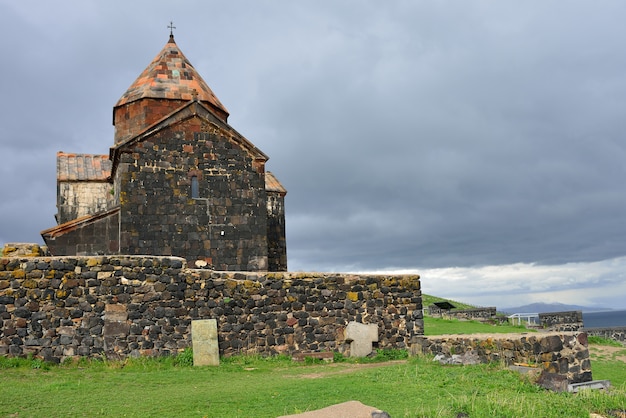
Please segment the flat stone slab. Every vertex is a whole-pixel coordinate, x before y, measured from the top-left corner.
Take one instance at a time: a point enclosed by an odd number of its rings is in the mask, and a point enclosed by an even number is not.
[[[373,407],[365,405],[358,401],[350,401],[331,406],[318,410],[306,412],[299,414],[281,416],[277,418],[390,418],[390,416],[385,412]]]
[[[217,319],[207,319],[205,320],[193,320],[191,323],[191,330],[193,353],[193,360],[194,366],[219,366],[219,351],[217,327]]]
[[[609,380],[595,380],[593,381],[570,384],[568,386],[568,392],[576,393],[584,389],[608,389],[611,385]]]

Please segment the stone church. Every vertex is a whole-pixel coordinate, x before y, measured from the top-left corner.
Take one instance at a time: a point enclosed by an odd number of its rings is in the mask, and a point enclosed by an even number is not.
[[[191,265],[231,271],[287,271],[284,200],[286,191],[278,180],[264,168],[269,157],[227,123],[229,113],[181,51],[170,32],[170,40],[113,107],[114,143],[108,155],[90,155],[59,152],[57,156],[57,226],[40,232],[52,255],[86,255],[113,254],[175,256],[184,257]]]

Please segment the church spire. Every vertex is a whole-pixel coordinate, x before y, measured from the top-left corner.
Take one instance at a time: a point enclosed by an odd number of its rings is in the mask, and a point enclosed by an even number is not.
[[[115,127],[115,143],[118,144],[135,135],[168,114],[186,105],[191,101],[197,101],[203,104],[218,118],[227,123],[228,111],[221,103],[216,96],[182,52],[174,41],[173,31],[174,25],[170,21],[170,34],[169,41],[121,97],[113,108],[113,123]]]
[[[208,105],[220,119],[226,121],[229,113],[216,96],[182,52],[174,41],[173,31],[174,27],[170,21],[170,36],[169,41],[115,104],[114,108],[143,99],[167,99],[187,102],[195,99]]]

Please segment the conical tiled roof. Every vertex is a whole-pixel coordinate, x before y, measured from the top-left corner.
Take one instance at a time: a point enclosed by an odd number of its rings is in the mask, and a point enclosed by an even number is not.
[[[197,99],[208,103],[228,116],[228,112],[202,78],[177,46],[172,35],[170,35],[169,41],[159,53],[116,103],[115,108],[144,98],[158,99],[191,100],[197,93]]]

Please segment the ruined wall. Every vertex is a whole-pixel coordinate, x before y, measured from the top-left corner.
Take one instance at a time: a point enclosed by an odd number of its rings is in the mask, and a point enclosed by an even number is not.
[[[583,328],[583,320],[582,311],[566,311],[562,312],[538,313],[541,326],[549,330],[556,331],[577,331]]]
[[[217,318],[220,354],[249,353],[292,353],[306,351],[346,351],[344,328],[351,321],[378,325],[380,348],[409,348],[423,332],[423,322],[419,276],[385,275],[348,275],[321,273],[281,273],[221,272],[186,269],[183,258],[114,256],[110,257],[66,257],[0,258],[0,355],[20,356],[31,354],[55,362],[71,356],[105,356],[111,358],[145,355],[167,355],[191,346],[191,320]]]
[[[591,381],[592,377],[587,338],[587,334],[583,333],[554,333],[502,334],[444,335],[440,336],[418,337],[416,343],[412,347],[412,351],[416,354],[427,354],[451,358],[456,356],[460,362],[483,363],[504,361],[508,365],[519,363],[534,365],[549,373],[566,376],[568,383],[577,383]]]
[[[488,321],[496,318],[497,312],[496,307],[489,307],[466,309],[459,309],[445,310],[440,308],[435,305],[430,305],[428,309],[430,316],[435,316],[442,317],[444,316],[464,320],[471,320]]]
[[[596,327],[592,328],[585,328],[582,330],[590,336],[595,336],[614,340],[626,344],[626,327]]]
[[[452,316],[459,319],[474,320],[487,321],[491,320],[495,318],[497,313],[496,307],[485,307],[483,308],[478,308],[458,310],[453,310],[451,313]]]
[[[129,151],[121,154],[119,167],[116,175],[115,188],[120,190],[121,223],[120,254],[147,254],[163,256],[184,256],[188,261],[203,260],[217,270],[240,271],[268,271],[267,216],[264,171],[256,166],[249,152],[222,131],[195,117],[175,125],[176,129],[168,127],[131,146]],[[197,182],[197,198],[192,195],[192,182]]]

